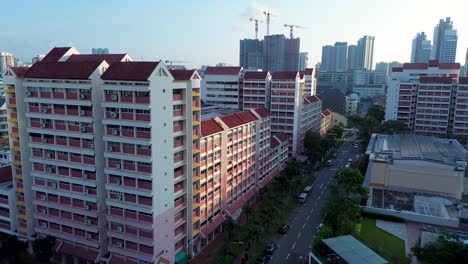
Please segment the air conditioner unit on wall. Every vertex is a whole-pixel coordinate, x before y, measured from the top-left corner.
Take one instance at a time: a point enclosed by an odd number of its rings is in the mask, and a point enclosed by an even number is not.
[[[107,146],[106,149],[108,151],[113,151],[113,146]]]
[[[80,93],[79,96],[80,99],[85,99],[86,98],[86,94]]]
[[[111,118],[117,118],[117,113],[115,112],[111,112],[110,115]]]
[[[119,131],[114,129],[113,131],[112,129],[112,135],[117,136],[115,135],[119,135]]]
[[[80,110],[79,114],[82,116],[84,116],[86,113],[86,111],[84,110]]]
[[[113,101],[117,101],[118,100],[118,96],[116,95],[111,95],[111,100]]]
[[[83,132],[83,133],[87,131],[87,128],[85,127],[81,127],[81,132]]]

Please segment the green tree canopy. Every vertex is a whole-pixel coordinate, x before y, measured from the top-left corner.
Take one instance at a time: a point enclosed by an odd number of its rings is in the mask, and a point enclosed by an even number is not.
[[[53,247],[55,243],[55,239],[50,236],[46,236],[48,237],[36,239],[33,243],[33,247],[35,258],[40,262],[45,263],[49,263],[50,258],[53,256]]]
[[[404,123],[402,121],[394,120],[390,120],[383,122],[380,128],[380,131],[378,132],[385,133],[401,133],[409,131],[408,126]]]
[[[458,236],[452,235],[442,234],[436,242],[428,243],[424,248],[418,247],[412,248],[415,255],[422,263],[427,264],[454,263],[468,263],[468,245],[463,243],[463,241]]]
[[[306,132],[304,139],[304,147],[305,151],[309,158],[313,161],[317,161],[319,156],[321,156],[323,152],[321,144],[321,138],[320,134],[312,130],[310,130]]]
[[[381,123],[384,120],[385,116],[385,109],[380,105],[373,105],[368,109],[367,116],[373,118],[379,122],[377,123]]]

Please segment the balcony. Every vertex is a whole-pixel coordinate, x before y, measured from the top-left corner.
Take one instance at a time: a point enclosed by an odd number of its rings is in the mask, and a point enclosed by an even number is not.
[[[150,100],[149,96],[135,96],[135,102],[141,104],[149,104]]]
[[[195,97],[199,97],[200,95],[200,93],[193,91],[192,92],[192,96]]]
[[[182,94],[173,94],[173,101],[181,101],[182,99]]]

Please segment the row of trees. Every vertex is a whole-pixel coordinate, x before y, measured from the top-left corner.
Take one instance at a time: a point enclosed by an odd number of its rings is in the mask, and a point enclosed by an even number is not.
[[[353,234],[355,231],[356,224],[360,222],[361,217],[360,202],[362,198],[367,195],[368,190],[362,186],[364,178],[360,171],[352,168],[345,168],[335,172],[335,178],[337,179],[338,185],[331,185],[329,194],[325,203],[321,209],[321,214],[324,220],[324,227],[316,234],[314,242],[314,247],[319,253],[323,253],[326,249],[321,239],[338,236]]]
[[[317,162],[320,162],[322,158],[326,156],[328,151],[332,148],[336,146],[337,142],[343,135],[343,125],[334,126],[323,138],[319,133],[312,130],[307,131],[304,138],[304,150],[309,159],[309,163],[313,164]]]
[[[32,247],[34,254],[32,255],[28,253],[28,243],[18,240],[17,236],[6,235],[0,239],[0,263],[25,263],[49,263],[50,258],[52,257],[54,253],[53,251],[55,243],[54,238],[49,236],[43,238],[39,238],[33,241]]]
[[[468,244],[465,244],[463,240],[458,236],[451,234],[444,233],[439,236],[436,242],[431,242],[422,247],[417,246],[412,249],[414,254],[422,263],[427,264],[452,263],[468,263]]]

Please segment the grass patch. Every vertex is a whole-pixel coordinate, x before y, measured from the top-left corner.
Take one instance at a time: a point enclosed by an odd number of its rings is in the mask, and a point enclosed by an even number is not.
[[[376,226],[376,219],[363,217],[362,221],[359,239],[370,248],[387,260],[389,263],[402,264],[406,264],[410,262],[409,258],[406,257],[405,252],[405,248],[404,241],[397,237],[381,229]]]

